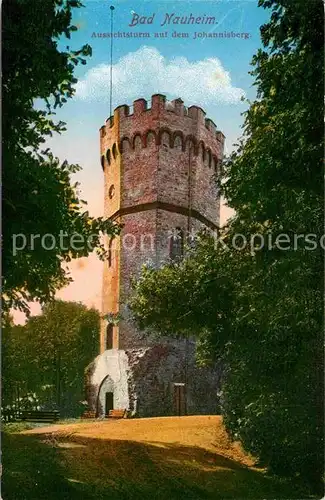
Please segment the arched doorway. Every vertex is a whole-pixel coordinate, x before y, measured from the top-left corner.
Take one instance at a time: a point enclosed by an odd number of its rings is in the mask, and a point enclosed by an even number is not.
[[[103,380],[100,385],[98,390],[96,404],[96,417],[102,417],[108,414],[109,410],[114,408],[114,381],[108,374]]]

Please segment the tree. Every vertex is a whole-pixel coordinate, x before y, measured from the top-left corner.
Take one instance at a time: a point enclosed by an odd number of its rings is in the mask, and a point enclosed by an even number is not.
[[[78,303],[56,300],[44,306],[41,316],[30,317],[25,326],[12,326],[4,332],[3,369],[5,381],[5,394],[4,403],[12,400],[12,395],[17,393],[17,387],[21,397],[30,393],[36,394],[40,404],[59,408],[62,416],[77,416],[81,408],[80,402],[85,399],[84,384],[84,369],[94,358],[98,353],[100,316],[97,310],[88,308]]]
[[[4,409],[8,406],[12,407],[19,401],[21,394],[27,394],[30,392],[28,384],[28,372],[29,362],[28,358],[25,354],[26,350],[26,346],[23,335],[24,333],[24,328],[19,325],[14,325],[13,321],[10,321],[6,327],[2,329],[2,352],[2,373],[1,384],[2,406]]]
[[[101,232],[114,236],[118,231],[118,227],[108,220],[90,217],[78,193],[78,184],[72,184],[70,176],[81,168],[77,165],[71,165],[54,157],[48,149],[43,150],[42,145],[48,137],[66,130],[63,122],[54,123],[55,110],[63,105],[75,92],[74,86],[77,81],[73,73],[77,64],[86,64],[86,57],[91,56],[91,46],[85,45],[79,50],[59,50],[59,43],[63,37],[69,38],[77,28],[71,24],[72,10],[83,6],[79,0],[34,0],[32,9],[29,0],[6,0],[3,4],[3,144],[3,269],[5,277],[3,283],[3,307],[6,314],[13,307],[29,313],[28,301],[36,300],[45,302],[54,296],[56,290],[69,282],[69,277],[63,264],[74,258],[87,255],[96,248],[102,258],[106,255],[100,239]]]
[[[278,474],[297,475],[309,481],[315,491],[322,492],[321,479],[323,471],[323,383],[324,377],[323,340],[323,252],[320,244],[323,217],[322,206],[323,117],[320,112],[323,92],[323,6],[321,1],[259,0],[260,7],[271,8],[270,21],[260,28],[264,48],[258,51],[253,61],[257,97],[245,114],[244,133],[235,151],[224,163],[219,186],[236,214],[221,235],[224,244],[213,245],[209,240],[200,242],[197,249],[182,263],[159,270],[147,269],[135,287],[135,294],[130,303],[135,317],[142,326],[180,334],[197,334],[204,349],[209,353],[222,357],[225,367],[222,399],[225,424],[231,435],[240,439],[246,449],[256,455],[262,464]],[[243,250],[236,250],[235,243],[239,234],[249,242]]]

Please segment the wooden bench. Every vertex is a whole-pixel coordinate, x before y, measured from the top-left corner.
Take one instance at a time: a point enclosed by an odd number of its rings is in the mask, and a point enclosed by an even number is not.
[[[81,416],[82,419],[95,419],[96,417],[96,412],[94,411],[85,411]]]
[[[21,419],[21,415],[19,411],[17,410],[6,409],[1,412],[1,414],[2,420],[5,422],[11,422],[20,421]]]
[[[127,414],[127,410],[125,409],[111,409],[113,410],[109,410],[109,412],[107,416],[107,418],[126,418]]]
[[[59,420],[60,415],[58,410],[45,411],[37,410],[32,410],[28,411],[22,411],[21,414],[21,420],[23,421],[38,422],[51,423]]]

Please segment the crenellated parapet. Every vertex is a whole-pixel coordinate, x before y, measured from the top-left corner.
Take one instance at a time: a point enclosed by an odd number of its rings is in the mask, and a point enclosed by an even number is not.
[[[202,155],[209,158],[209,167],[218,165],[223,150],[225,137],[221,131],[217,130],[216,124],[210,119],[206,118],[204,110],[197,106],[186,107],[181,99],[176,99],[172,101],[167,101],[165,95],[157,94],[152,96],[150,105],[145,99],[138,99],[133,102],[133,106],[123,105],[117,107],[114,111],[114,115],[107,119],[106,124],[100,129],[101,149],[101,162],[103,169],[126,151],[134,151],[138,148],[159,147],[164,145],[171,149],[180,147],[183,152],[190,148],[194,156]]]

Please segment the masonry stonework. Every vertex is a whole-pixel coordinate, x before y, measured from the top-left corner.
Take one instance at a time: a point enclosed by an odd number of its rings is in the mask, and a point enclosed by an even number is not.
[[[100,355],[87,370],[89,406],[100,415],[106,414],[104,391],[114,394],[114,408],[124,405],[132,414],[140,416],[170,415],[175,413],[175,384],[183,384],[186,397],[185,412],[190,413],[217,413],[216,396],[219,385],[219,367],[198,368],[195,363],[195,341],[164,339],[140,331],[132,321],[127,306],[127,299],[131,290],[131,281],[139,275],[142,265],[149,262],[157,268],[170,258],[171,233],[177,229],[186,234],[206,228],[215,229],[219,226],[220,201],[217,193],[215,180],[223,153],[224,137],[211,120],[205,118],[205,112],[198,106],[185,107],[181,98],[168,102],[163,94],[152,95],[151,106],[142,98],[133,102],[133,114],[127,105],[119,106],[100,130],[100,152],[104,178],[105,202],[104,215],[122,224],[123,228],[119,237],[107,241],[111,257],[105,262],[103,278],[102,311],[103,315],[118,313],[121,318],[117,324],[109,326],[104,318],[101,325]]]

